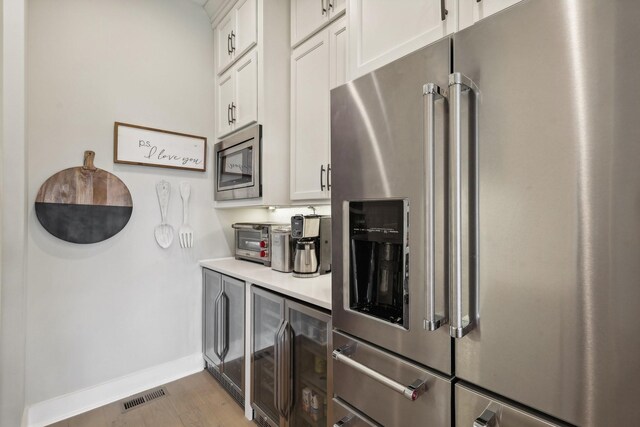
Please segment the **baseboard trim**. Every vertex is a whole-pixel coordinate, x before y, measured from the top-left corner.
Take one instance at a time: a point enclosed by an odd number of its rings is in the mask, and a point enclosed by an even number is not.
[[[204,366],[202,353],[198,353],[146,369],[94,386],[31,405],[27,408],[26,427],[42,427],[116,401],[132,395],[203,370]]]

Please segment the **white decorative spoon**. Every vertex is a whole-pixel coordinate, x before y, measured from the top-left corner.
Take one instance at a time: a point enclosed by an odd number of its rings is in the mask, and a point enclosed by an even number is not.
[[[165,249],[169,247],[173,240],[173,236],[174,232],[173,227],[166,222],[170,193],[170,184],[166,181],[162,180],[156,185],[156,189],[161,213],[161,224],[155,227],[154,233],[156,240],[160,247]]]

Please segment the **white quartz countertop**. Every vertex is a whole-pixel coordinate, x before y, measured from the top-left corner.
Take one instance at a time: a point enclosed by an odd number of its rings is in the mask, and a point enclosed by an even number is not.
[[[284,273],[276,271],[257,263],[229,258],[203,260],[199,262],[201,266],[245,281],[283,294],[326,309],[331,310],[331,273],[312,278],[296,278],[290,273]]]

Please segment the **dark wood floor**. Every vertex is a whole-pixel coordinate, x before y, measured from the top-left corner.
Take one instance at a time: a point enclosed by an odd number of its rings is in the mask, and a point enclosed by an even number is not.
[[[221,427],[256,426],[251,422],[245,419],[243,410],[205,370],[165,385],[168,395],[135,408],[125,413],[122,413],[119,401],[93,410],[51,425],[51,427],[113,427],[130,426],[153,427]]]

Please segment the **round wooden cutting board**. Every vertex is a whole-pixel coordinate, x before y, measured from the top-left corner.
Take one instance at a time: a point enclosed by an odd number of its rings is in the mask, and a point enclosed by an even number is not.
[[[83,166],[66,169],[51,176],[41,187],[36,198],[35,207],[38,220],[49,233],[65,241],[83,244],[100,242],[113,236],[123,229],[129,220],[133,210],[131,194],[125,184],[115,175],[97,168],[93,164],[95,153],[91,151],[85,151]]]

